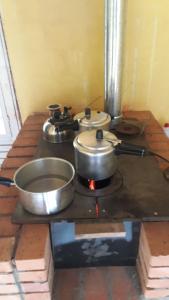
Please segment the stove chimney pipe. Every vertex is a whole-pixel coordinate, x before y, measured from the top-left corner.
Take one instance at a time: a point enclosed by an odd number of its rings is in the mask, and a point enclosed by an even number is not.
[[[118,123],[121,118],[121,84],[122,62],[123,40],[124,19],[124,15],[125,7],[126,0],[105,0],[105,111],[111,115],[112,119],[112,125]]]

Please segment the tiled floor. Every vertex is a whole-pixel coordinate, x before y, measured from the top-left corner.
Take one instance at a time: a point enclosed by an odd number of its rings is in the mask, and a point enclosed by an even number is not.
[[[142,296],[136,269],[135,267],[100,267],[98,268],[92,268],[70,269],[58,270],[55,272],[54,285],[53,295],[52,300],[144,300],[146,299]],[[161,298],[158,300],[169,300],[169,296],[165,298]]]

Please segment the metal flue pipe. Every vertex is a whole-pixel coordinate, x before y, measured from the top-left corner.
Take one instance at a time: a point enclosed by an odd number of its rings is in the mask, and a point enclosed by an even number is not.
[[[120,120],[121,116],[121,85],[122,63],[123,38],[125,3],[128,0],[105,0],[105,111],[111,115],[112,119],[112,123],[116,123]]]

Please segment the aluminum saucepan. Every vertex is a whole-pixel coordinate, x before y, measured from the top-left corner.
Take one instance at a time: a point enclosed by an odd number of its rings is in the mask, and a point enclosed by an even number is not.
[[[73,165],[69,162],[63,159],[52,157],[48,157],[46,158],[42,158],[30,161],[22,166],[15,172],[13,180],[8,178],[0,177],[0,184],[8,186],[14,185],[17,187],[19,194],[19,199],[25,209],[31,213],[39,215],[48,215],[56,213],[62,210],[68,206],[73,199],[74,193],[74,183],[75,171]]]

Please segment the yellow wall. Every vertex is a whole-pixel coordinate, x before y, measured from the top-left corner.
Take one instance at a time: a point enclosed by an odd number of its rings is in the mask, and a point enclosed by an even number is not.
[[[128,0],[125,48],[124,58],[123,83],[123,105],[129,109],[136,109],[140,110],[145,109],[151,110],[162,125],[165,122],[169,122],[169,12],[169,0]]]
[[[56,102],[72,105],[77,112],[96,98],[93,107],[101,108],[103,103],[104,85],[104,0],[0,0],[0,9],[4,26],[13,74],[18,100],[23,120],[30,112],[44,110],[48,104]],[[124,108],[141,110],[147,109],[152,111],[161,123],[169,120],[169,19],[168,15],[169,7],[169,0],[128,0],[126,15],[123,81],[123,89],[122,98]]]
[[[29,114],[34,111],[45,110],[48,104],[58,102],[58,103],[71,104],[76,111],[82,110],[87,104],[97,98],[96,106],[100,106],[104,88],[102,75],[104,62],[103,51],[104,47],[103,43],[104,25],[104,4],[102,0],[0,0],[0,9],[4,26],[9,53],[17,95],[22,117],[24,119]]]

